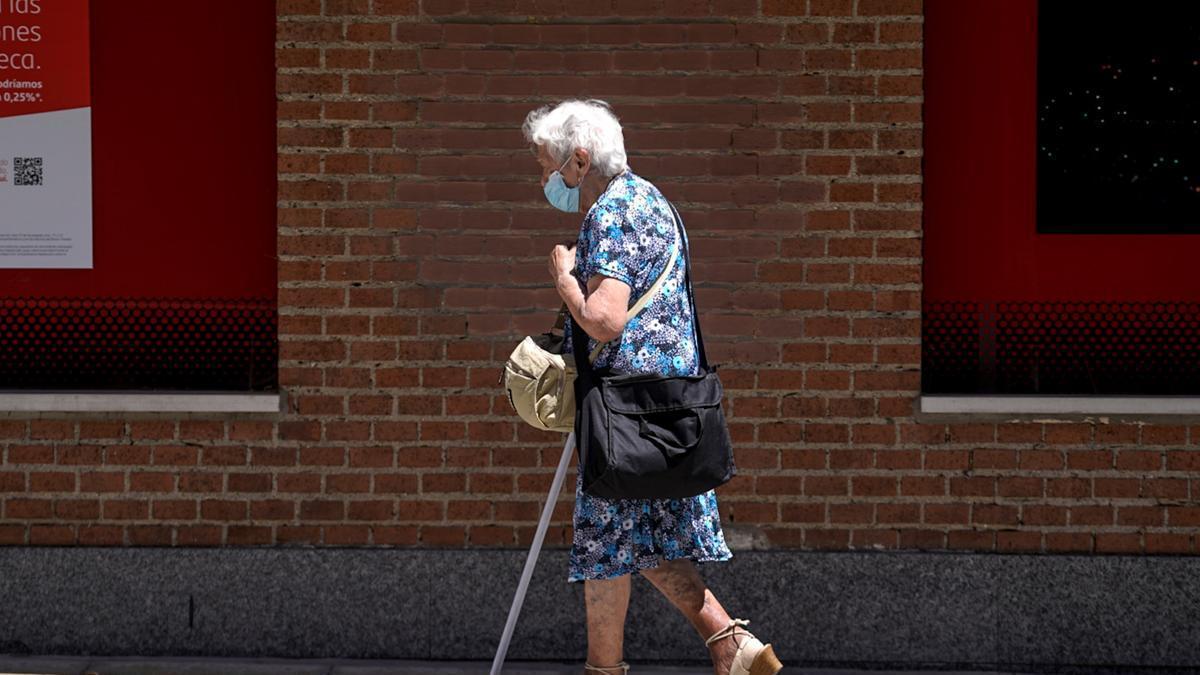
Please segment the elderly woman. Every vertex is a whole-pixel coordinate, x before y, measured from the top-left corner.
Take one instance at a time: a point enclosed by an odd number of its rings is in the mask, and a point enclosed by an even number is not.
[[[607,342],[593,364],[619,373],[698,374],[699,362],[691,309],[687,299],[684,258],[681,254],[658,293],[639,314],[637,324],[626,329],[626,309],[653,286],[677,245],[676,226],[669,203],[654,185],[629,169],[620,125],[606,102],[592,100],[567,102],[529,112],[522,129],[541,166],[543,191],[550,204],[563,211],[585,213],[575,245],[556,245],[550,254],[549,271],[570,316],[589,335],[588,352],[600,341]],[[715,492],[679,499],[605,499],[582,492],[582,472],[578,470],[568,582],[584,581],[588,636],[586,672],[625,674],[629,667],[623,660],[623,632],[633,573],[641,573],[685,615],[709,647],[716,675],[774,675],[781,667],[772,650],[744,628],[749,621],[731,618],[701,579],[695,562],[727,561],[732,555],[722,535]],[[565,352],[573,351],[567,323]]]

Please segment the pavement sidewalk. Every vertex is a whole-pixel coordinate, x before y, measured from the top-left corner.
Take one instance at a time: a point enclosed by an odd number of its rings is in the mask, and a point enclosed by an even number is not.
[[[486,675],[490,669],[490,662],[475,661],[443,662],[392,660],[184,658],[90,657],[25,657],[0,655],[0,675]],[[895,671],[840,669],[784,668],[786,673],[800,675],[1002,675],[996,671]],[[582,663],[509,662],[504,669],[505,675],[582,675]],[[645,665],[632,664],[630,675],[713,675],[710,667]]]

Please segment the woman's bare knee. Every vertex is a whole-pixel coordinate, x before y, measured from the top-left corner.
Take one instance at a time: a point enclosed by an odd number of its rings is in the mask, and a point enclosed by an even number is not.
[[[615,578],[599,580],[590,579],[585,581],[585,598],[590,608],[594,602],[601,606],[617,609],[621,607],[623,598],[626,604],[629,596],[631,576],[627,574]]]
[[[641,570],[641,574],[645,577],[674,604],[682,611],[689,613],[697,612],[703,607],[706,587],[693,562],[687,558],[668,561],[664,561],[656,568]]]

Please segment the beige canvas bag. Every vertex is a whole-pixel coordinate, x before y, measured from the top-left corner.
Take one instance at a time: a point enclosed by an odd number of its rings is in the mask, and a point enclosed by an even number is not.
[[[575,411],[574,381],[576,373],[574,365],[563,358],[562,351],[564,340],[562,333],[567,308],[564,302],[552,331],[536,336],[527,336],[510,355],[501,376],[510,404],[523,420],[539,430],[569,432],[573,430]],[[637,315],[649,302],[661,287],[677,259],[680,247],[678,240],[666,266],[655,283],[627,312],[627,321]],[[590,353],[588,361],[593,363],[606,342],[598,344]]]

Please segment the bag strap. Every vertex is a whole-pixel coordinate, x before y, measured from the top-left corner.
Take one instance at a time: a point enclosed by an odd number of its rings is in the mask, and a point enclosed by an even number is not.
[[[707,372],[709,367],[697,310],[695,305],[693,289],[690,274],[690,252],[682,225],[682,219],[672,202],[671,207],[676,220],[685,258],[685,284],[691,309],[696,338],[698,358],[703,372]]]
[[[684,244],[677,226],[677,243],[672,249],[671,255],[664,269],[650,289],[640,297],[636,303],[628,309],[626,316],[626,322],[632,319],[645,308],[661,288],[679,256],[680,249]],[[558,314],[554,328],[561,330],[564,326],[565,316],[569,311],[564,301]],[[594,362],[602,348],[609,343],[605,341],[597,345],[591,352],[589,358],[590,362]]]

